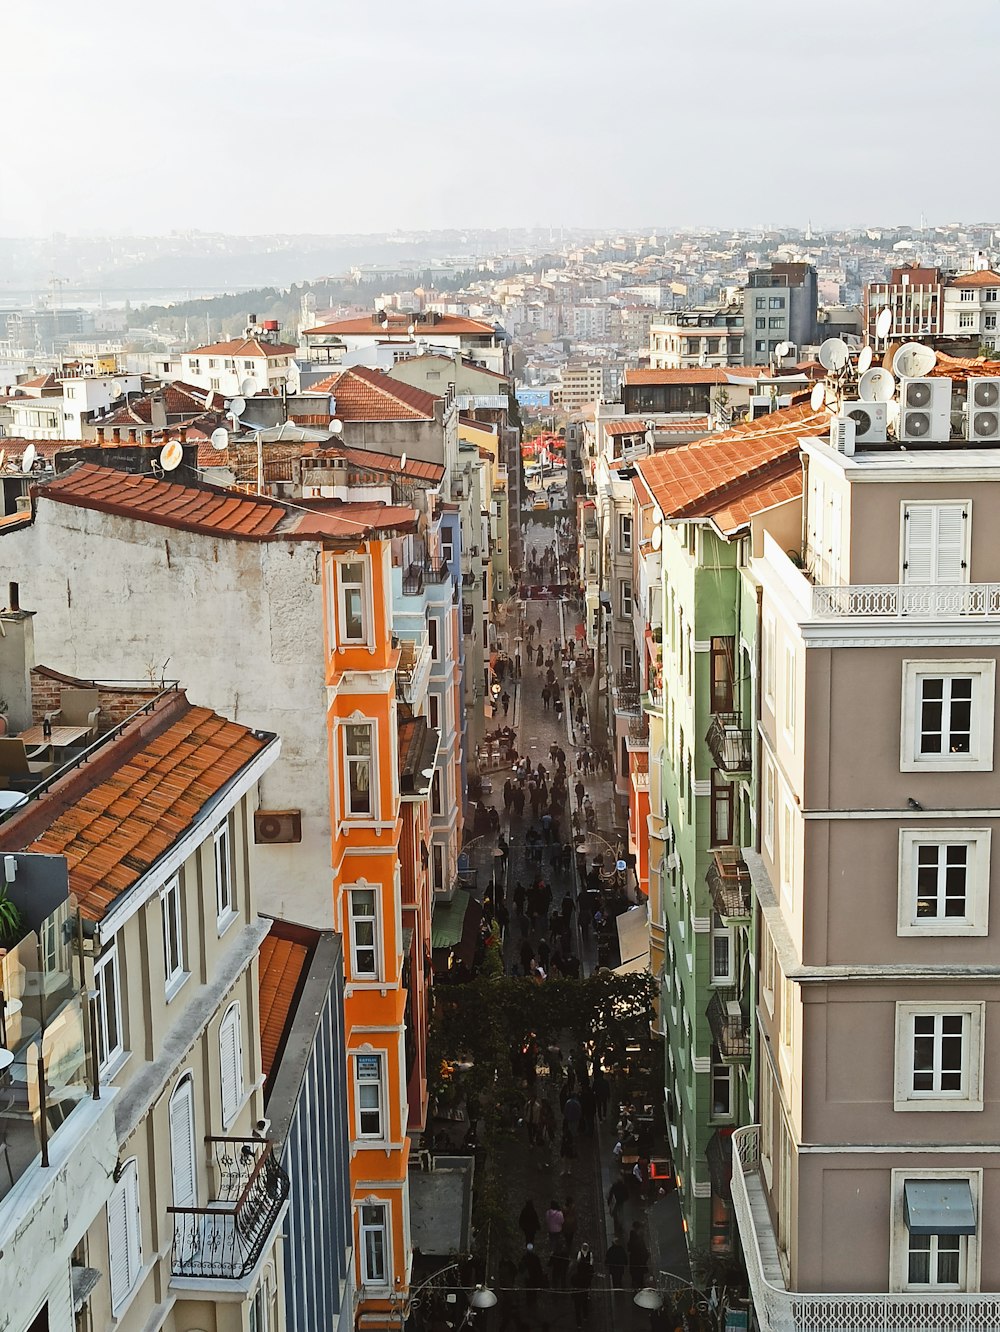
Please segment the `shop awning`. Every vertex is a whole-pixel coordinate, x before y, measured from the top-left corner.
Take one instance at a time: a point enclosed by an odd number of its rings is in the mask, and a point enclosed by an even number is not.
[[[631,908],[616,918],[621,964],[614,970],[619,974],[649,971],[650,955],[648,916],[646,903]]]
[[[921,1179],[904,1181],[904,1209],[906,1225],[911,1234],[920,1235],[948,1234],[953,1235],[972,1235],[976,1233],[976,1218],[970,1183],[966,1179],[955,1180]]]
[[[470,967],[475,953],[479,924],[483,914],[481,904],[470,894],[460,890],[451,903],[436,903],[432,919],[432,951],[443,949],[454,949],[457,962]]]

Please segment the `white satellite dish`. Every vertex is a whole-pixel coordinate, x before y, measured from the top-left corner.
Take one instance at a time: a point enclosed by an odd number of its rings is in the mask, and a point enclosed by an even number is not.
[[[828,370],[839,370],[849,363],[849,348],[847,343],[839,338],[831,338],[824,341],[819,348],[818,357],[821,365]]]
[[[788,356],[791,350],[791,345],[788,341],[783,341],[778,343],[775,349],[775,356],[780,359]]]
[[[655,435],[652,429],[646,429],[644,436],[644,441],[648,448],[653,448],[655,444]]]
[[[25,449],[22,455],[21,462],[21,470],[24,474],[30,472],[37,456],[37,450],[35,444],[29,444]]]
[[[406,467],[407,457],[404,451],[400,456],[399,463],[401,473]]]
[[[916,342],[907,342],[897,349],[892,358],[892,371],[899,378],[915,378],[925,376],[934,368],[937,358],[936,352],[931,348]]]
[[[813,412],[818,412],[824,406],[826,391],[824,382],[818,382],[814,386],[811,392],[810,399],[810,405]]]
[[[177,440],[171,440],[161,448],[159,456],[159,463],[164,472],[171,472],[177,468],[183,460],[183,448]]]
[[[416,331],[416,327],[414,323],[410,323],[408,326],[408,334],[412,337]]]
[[[245,411],[247,405],[245,399],[241,396],[236,396],[231,399],[229,406],[229,414],[235,419],[239,419]]]
[[[343,422],[335,417],[330,422],[329,428],[332,434],[339,435],[343,433]]]
[[[895,391],[895,381],[891,372],[883,367],[875,367],[869,369],[862,374],[858,383],[858,394],[859,400],[867,402],[889,402],[893,399]]]
[[[875,333],[876,337],[882,340],[888,338],[892,330],[893,316],[891,308],[886,306],[880,310],[876,319],[875,328]]]
[[[659,506],[654,504],[652,511],[652,516],[654,525],[659,526],[663,521],[663,515]]]
[[[240,393],[246,397],[254,397],[259,391],[259,385],[257,380],[253,377],[248,377],[242,381]]]
[[[232,396],[240,393],[240,381],[238,376],[231,372],[223,375],[220,385],[221,390],[225,396]]]
[[[228,432],[224,428],[220,427],[213,431],[210,437],[210,441],[213,449],[220,452],[228,448],[229,438]]]
[[[662,528],[657,524],[653,529],[651,540],[652,547],[656,551],[660,550],[662,543]]]
[[[864,346],[858,355],[857,368],[858,375],[865,373],[871,366],[873,358],[873,352],[871,346]]]
[[[125,391],[124,387],[120,381],[113,380],[109,387],[112,398],[117,398],[122,397]]]

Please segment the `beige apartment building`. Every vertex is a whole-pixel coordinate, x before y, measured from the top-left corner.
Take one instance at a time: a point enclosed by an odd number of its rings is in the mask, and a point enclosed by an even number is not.
[[[756,1124],[734,1133],[733,1200],[760,1328],[781,1330],[990,1329],[1000,1325],[1000,845],[996,686],[1000,639],[1000,453],[955,438],[945,423],[936,443],[880,444],[841,453],[824,437],[803,440],[803,536],[783,518],[755,522],[751,578],[759,592],[759,853],[747,849],[758,909]]]
[[[59,1272],[49,1254],[57,1240],[34,1225],[11,1226],[4,1239],[4,1272],[32,1272],[38,1251],[46,1254],[44,1297],[23,1274],[24,1302],[7,1305],[2,1325],[14,1332],[168,1329],[172,1332],[278,1332],[285,1326],[281,1232],[289,1185],[267,1137],[259,1031],[257,957],[270,923],[258,917],[249,870],[259,778],[278,755],[279,740],[190,704],[181,690],[169,686],[159,691],[91,690],[105,729],[120,710],[128,714],[84,760],[64,750],[48,790],[36,788],[0,823],[0,847],[6,860],[17,851],[20,877],[44,862],[62,866],[70,891],[63,914],[41,928],[41,948],[17,948],[2,959],[4,1043],[11,1055],[0,1116],[0,1141],[25,1168],[31,1163],[31,1124],[46,1121],[39,1175],[66,1160],[69,1182],[87,1181],[69,1200],[66,1227],[74,1247]],[[114,1146],[100,1158],[75,1126],[86,1106],[111,1114]],[[89,1007],[84,1027],[61,993],[74,978]],[[17,1217],[18,1189],[4,1197],[0,1185],[0,1227]],[[44,1079],[35,1076],[36,1049],[46,1058]],[[40,983],[53,995],[36,1014]],[[25,627],[8,615],[8,633]]]

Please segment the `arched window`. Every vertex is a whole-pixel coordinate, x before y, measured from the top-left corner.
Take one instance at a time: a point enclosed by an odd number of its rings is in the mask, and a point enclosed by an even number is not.
[[[178,1207],[192,1207],[197,1205],[197,1161],[195,1139],[194,1089],[192,1074],[186,1074],[178,1083],[170,1097],[169,1108],[169,1121],[173,1206]]]

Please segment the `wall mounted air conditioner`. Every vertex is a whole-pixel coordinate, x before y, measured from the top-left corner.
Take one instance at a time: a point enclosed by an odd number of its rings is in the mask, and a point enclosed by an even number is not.
[[[899,398],[900,410],[898,437],[903,442],[947,443],[950,439],[951,429],[950,415],[951,409],[952,381],[948,378],[905,378],[900,380]]]
[[[970,378],[967,382],[967,425],[966,432],[968,440],[993,444],[1000,443],[1000,378]]]
[[[830,444],[833,449],[847,456],[852,456],[855,450],[856,434],[856,423],[847,415],[832,416],[830,423]]]
[[[843,405],[841,414],[852,420],[855,426],[855,445],[885,444],[887,439],[887,412],[888,404],[884,402],[858,401],[845,401]]]

